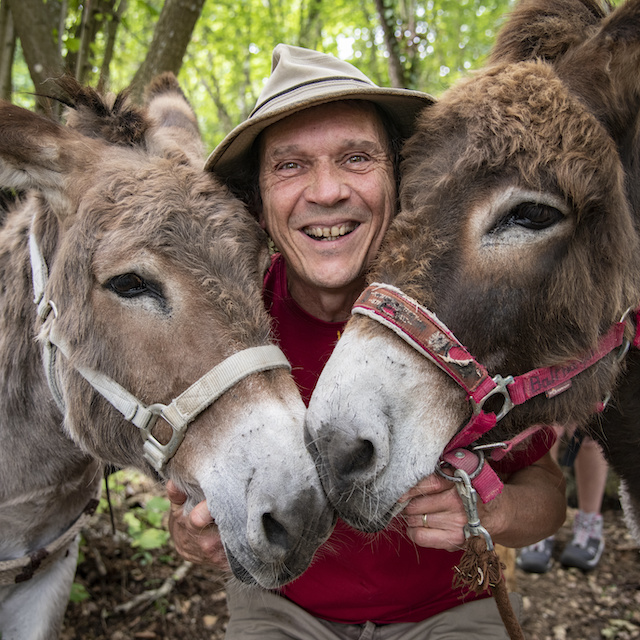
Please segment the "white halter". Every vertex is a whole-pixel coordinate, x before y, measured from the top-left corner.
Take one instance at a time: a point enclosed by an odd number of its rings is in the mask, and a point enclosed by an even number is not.
[[[244,349],[230,356],[205,374],[168,405],[157,403],[147,406],[111,378],[90,368],[79,366],[74,367],[84,379],[128,420],[140,429],[144,444],[144,458],[161,474],[165,466],[175,453],[185,436],[188,424],[225,392],[250,374],[276,368],[292,368],[280,349],[275,344]],[[48,269],[34,235],[30,233],[29,242],[34,298],[39,318],[44,322],[52,317],[41,333],[43,340],[43,361],[47,380],[53,397],[63,414],[65,410],[64,399],[56,373],[55,364],[58,350],[69,360],[69,347],[62,337],[55,335],[55,319],[58,313],[55,303],[44,296],[48,277]],[[150,433],[158,418],[162,417],[172,428],[172,434],[168,443],[162,444]]]

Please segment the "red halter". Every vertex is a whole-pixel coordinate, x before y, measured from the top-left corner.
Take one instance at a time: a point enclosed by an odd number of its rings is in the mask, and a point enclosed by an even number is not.
[[[621,358],[631,344],[640,346],[640,331],[636,321],[636,333],[631,343],[624,338],[626,316],[613,326],[600,340],[597,348],[579,358],[554,366],[536,369],[519,376],[490,376],[486,368],[476,360],[443,323],[431,312],[393,286],[385,284],[374,283],[365,289],[354,305],[352,312],[368,316],[389,328],[456,381],[465,391],[472,410],[472,417],[452,439],[446,447],[441,460],[469,472],[463,465],[469,466],[469,450],[462,454],[460,449],[468,446],[494,427],[511,409],[542,393],[551,398],[568,389],[572,384],[571,379],[597,362],[616,348],[621,346]],[[485,503],[501,492],[502,485],[488,465],[484,465],[474,456],[479,473],[474,480],[474,486]],[[491,456],[496,461],[543,426],[529,428],[508,442],[500,443]],[[504,402],[498,413],[484,411],[484,403],[493,395],[502,395]],[[636,320],[639,311],[632,312]]]

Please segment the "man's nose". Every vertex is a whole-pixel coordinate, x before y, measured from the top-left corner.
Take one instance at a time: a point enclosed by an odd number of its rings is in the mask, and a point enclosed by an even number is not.
[[[338,168],[329,163],[325,164],[316,167],[311,175],[311,179],[305,191],[305,195],[308,201],[323,206],[332,206],[348,198],[350,193],[349,187]]]

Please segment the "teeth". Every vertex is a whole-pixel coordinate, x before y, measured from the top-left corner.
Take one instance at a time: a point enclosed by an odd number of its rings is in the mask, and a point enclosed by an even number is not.
[[[342,225],[329,227],[321,227],[317,226],[304,228],[304,231],[308,236],[317,238],[330,239],[343,236],[354,230],[358,225],[355,223],[347,223]]]

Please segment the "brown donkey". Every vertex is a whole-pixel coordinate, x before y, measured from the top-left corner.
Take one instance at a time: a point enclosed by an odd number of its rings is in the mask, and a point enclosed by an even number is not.
[[[498,443],[536,424],[588,423],[624,482],[627,516],[640,536],[640,350],[625,352],[636,331],[635,310],[640,302],[640,268],[638,232],[640,221],[640,0],[631,0],[614,10],[593,0],[525,0],[518,5],[500,34],[488,66],[449,91],[420,115],[416,134],[405,146],[400,210],[389,231],[368,287],[317,385],[307,416],[308,439],[313,443],[325,489],[341,516],[354,526],[369,530],[382,529],[399,510],[398,497],[437,467],[444,451],[460,445]],[[598,407],[611,395],[607,410],[593,418]]]
[[[9,212],[0,231],[0,441],[0,634],[3,640],[33,640],[57,637],[75,570],[78,531],[99,492],[102,462],[134,467],[173,480],[188,493],[192,505],[205,498],[219,527],[234,574],[242,580],[273,589],[302,573],[333,524],[333,517],[303,439],[304,407],[280,350],[270,343],[270,324],[261,299],[262,273],[269,260],[264,235],[254,219],[203,167],[202,147],[196,121],[173,76],[166,75],[155,81],[145,110],[133,108],[121,97],[108,101],[70,81],[63,82],[72,107],[67,128],[15,106],[0,103],[0,185],[31,191],[18,209]]]

